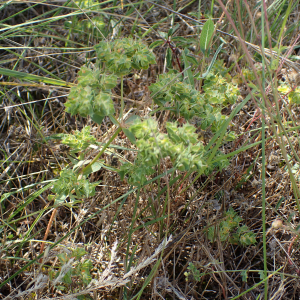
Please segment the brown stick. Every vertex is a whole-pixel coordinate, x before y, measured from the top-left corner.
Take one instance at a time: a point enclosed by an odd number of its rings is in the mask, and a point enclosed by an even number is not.
[[[48,224],[44,237],[42,244],[41,242],[40,254],[42,254],[44,249],[45,243],[44,243],[47,239],[49,232],[55,216],[57,211],[57,208],[54,208],[54,209],[51,216],[49,221]],[[42,257],[39,262],[42,263]]]

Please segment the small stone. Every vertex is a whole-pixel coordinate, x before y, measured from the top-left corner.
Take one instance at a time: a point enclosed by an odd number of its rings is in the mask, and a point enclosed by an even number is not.
[[[272,228],[277,229],[284,227],[283,226],[283,222],[279,219],[275,219],[277,220],[273,221],[272,226]]]

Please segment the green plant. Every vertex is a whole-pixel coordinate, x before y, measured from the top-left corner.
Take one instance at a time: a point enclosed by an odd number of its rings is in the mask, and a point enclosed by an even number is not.
[[[66,5],[74,9],[74,10],[78,10],[79,15],[80,14],[84,13],[86,17],[86,11],[101,12],[102,14],[98,16],[93,15],[90,17],[85,19],[84,17],[76,15],[72,16],[71,20],[67,20],[64,22],[64,26],[69,32],[69,36],[74,36],[76,40],[83,43],[85,39],[91,37],[97,40],[105,38],[108,34],[109,30],[108,31],[107,24],[108,18],[101,10],[101,3],[97,3],[96,1],[90,0],[73,0]]]
[[[200,127],[204,130],[211,126],[212,126],[214,132],[218,131],[222,125],[222,119],[223,121],[227,118],[221,114],[221,109],[228,103],[235,103],[239,94],[239,90],[237,86],[229,82],[215,70],[210,73],[207,76],[203,86],[203,93],[201,93],[195,89],[189,84],[178,80],[178,75],[173,71],[165,74],[159,75],[159,81],[148,88],[152,93],[153,100],[158,105],[160,110],[170,110],[178,117],[183,117],[187,120],[190,120],[195,117],[201,120]],[[169,105],[166,109],[165,105],[168,103]]]
[[[221,220],[217,226],[214,225],[208,226],[207,231],[208,238],[212,243],[216,240],[218,236],[222,242],[228,241],[229,242],[236,245],[248,246],[256,243],[256,234],[249,230],[248,226],[244,225],[240,226],[240,222],[244,220],[234,211],[231,206],[230,209],[226,212],[224,217],[222,221]]]
[[[49,276],[55,288],[62,291],[72,289],[75,293],[82,290],[82,288],[86,287],[92,281],[91,270],[93,267],[91,260],[82,258],[87,252],[82,248],[78,248],[68,253],[62,253],[57,255],[60,265],[58,269],[49,271]],[[83,295],[76,299],[86,299]]]
[[[300,87],[297,87],[293,89],[290,84],[281,84],[278,88],[278,90],[281,94],[283,96],[288,96],[288,100],[290,104],[300,104]]]
[[[202,276],[202,275],[195,265],[191,262],[190,262],[187,268],[188,272],[187,270],[184,274],[186,277],[186,281],[188,281],[190,276],[192,276],[195,281],[200,281],[200,280]]]
[[[98,182],[90,183],[86,176],[90,173],[78,174],[80,169],[89,162],[84,160],[85,152],[89,145],[96,142],[96,140],[90,133],[90,127],[86,126],[80,131],[75,130],[74,134],[69,134],[59,135],[62,139],[62,143],[70,147],[70,154],[69,158],[73,164],[73,169],[66,168],[61,171],[58,180],[54,182],[53,186],[52,191],[55,195],[49,195],[49,199],[54,199],[56,205],[60,205],[64,203],[68,196],[69,199],[69,204],[74,204],[82,201],[82,199],[93,196],[95,193],[95,187],[100,183]],[[95,163],[94,165],[93,172],[101,168],[99,167],[96,169]]]
[[[78,74],[78,83],[76,87],[72,87],[66,103],[66,111],[73,115],[78,114],[84,117],[90,116],[96,123],[101,123],[103,118],[107,115],[111,115],[115,112],[113,103],[111,97],[111,89],[116,86],[117,82],[117,77],[114,75],[107,75],[103,74],[101,70],[97,67],[93,69],[88,67],[83,66]]]
[[[52,289],[50,280],[44,287],[37,280],[30,298],[16,286],[26,276],[26,284],[37,277],[30,274],[43,275],[51,269],[46,263],[42,267],[36,262],[41,259],[42,253],[36,257],[36,241],[40,241],[44,222],[47,222],[49,211],[57,212],[55,233],[63,237],[50,244],[51,252],[69,240],[87,242],[85,232],[91,228],[87,222],[97,224],[88,240],[101,236],[102,241],[109,244],[115,237],[121,237],[118,253],[125,252],[124,267],[117,265],[114,273],[134,271],[145,252],[139,247],[144,244],[143,236],[150,240],[148,252],[157,246],[163,235],[172,232],[176,241],[183,228],[192,229],[203,199],[198,197],[205,189],[205,195],[210,195],[211,185],[219,191],[220,185],[226,177],[235,175],[241,170],[244,174],[238,184],[221,185],[225,195],[214,196],[217,199],[225,198],[234,188],[243,192],[251,185],[257,205],[254,217],[251,213],[246,221],[260,231],[261,239],[256,251],[247,251],[248,261],[243,260],[245,249],[228,246],[223,253],[222,268],[218,266],[218,257],[199,250],[188,254],[191,262],[185,273],[196,280],[184,290],[184,281],[180,281],[181,268],[172,265],[169,249],[153,264],[147,277],[138,275],[124,288],[123,299],[151,299],[150,292],[156,290],[150,285],[162,281],[154,275],[159,273],[160,261],[170,266],[163,271],[165,275],[174,278],[186,299],[197,293],[206,298],[237,299],[251,295],[255,298],[274,299],[281,278],[292,278],[292,268],[282,269],[281,274],[274,271],[268,262],[268,255],[276,252],[274,243],[268,243],[268,225],[271,214],[266,213],[266,208],[276,210],[282,205],[280,212],[287,226],[299,212],[299,155],[298,117],[299,89],[296,80],[277,81],[282,68],[294,67],[299,59],[296,48],[299,41],[297,27],[294,16],[299,14],[299,1],[261,1],[241,5],[241,1],[198,1],[198,10],[193,2],[173,1],[173,6],[163,7],[156,1],[151,4],[144,1],[95,1],[95,0],[58,1],[55,5],[45,6],[46,2],[29,2],[4,1],[1,9],[1,293],[11,290],[9,297],[33,299],[47,295],[48,297],[71,296],[76,291],[75,283],[61,282],[62,292]],[[142,120],[138,117],[125,119],[124,101],[121,99],[121,107],[115,101],[126,94],[122,85],[135,73],[131,56],[122,57],[114,53],[117,48],[120,54],[124,48],[119,37],[130,34],[153,41],[152,46],[164,45],[156,50],[160,58],[165,57],[164,68],[167,68],[150,88],[144,112],[151,112]],[[59,146],[49,141],[49,134],[69,131],[70,127],[82,128],[83,118],[70,117],[62,112],[57,102],[50,98],[68,94],[68,88],[73,86],[69,100],[76,99],[68,109],[72,113],[91,118],[102,127],[96,133],[108,129],[102,142],[95,141],[89,127],[62,137],[62,143],[70,147],[67,158]],[[237,218],[234,228],[224,213],[223,220],[206,220],[214,238],[210,241],[220,240],[220,234],[228,238],[223,241],[223,249],[230,241],[241,246],[249,229]],[[52,281],[59,278],[65,264],[75,269],[78,262],[83,262],[83,257],[75,261],[72,256],[56,262]],[[195,233],[201,244],[204,241],[202,231],[186,234],[172,246],[173,253],[181,246],[195,240]],[[96,57],[92,46],[106,38],[112,44],[104,58]],[[80,207],[87,211],[80,224],[73,217],[79,209],[72,205],[80,201]],[[118,139],[116,143],[126,143],[126,148],[114,145],[114,139],[123,130],[132,143]],[[94,298],[112,296],[111,290],[94,288]],[[114,158],[127,163],[109,168],[112,152],[117,146],[121,151],[114,152]],[[235,157],[235,169],[211,173],[228,165],[228,158]],[[283,186],[279,202],[273,201],[275,180],[278,187]],[[11,127],[21,127],[27,135],[24,140],[22,133],[15,139]],[[112,172],[117,172],[127,180],[117,180],[113,186],[105,180],[112,177],[118,179]],[[224,144],[236,137],[228,131],[231,127],[241,140],[232,147],[231,143]],[[86,285],[73,273],[69,277],[80,282],[81,293],[85,293]],[[294,259],[289,235],[284,235],[290,245],[288,250],[289,262]],[[75,70],[83,64],[86,57],[86,65],[79,74],[78,85],[75,78]],[[233,62],[229,68],[216,59],[219,52],[227,63]],[[237,86],[230,87],[233,82],[243,89],[242,97],[237,100]],[[109,61],[111,55],[125,63],[119,66]],[[46,199],[51,187],[54,206]],[[175,261],[179,267],[187,259],[182,256]],[[7,277],[7,263],[16,265]],[[236,205],[234,197],[227,200],[226,205]],[[138,82],[146,89],[143,73]],[[124,234],[116,226],[121,218]],[[151,83],[154,79],[154,68],[149,72]],[[289,289],[283,291],[285,298],[290,298]],[[254,105],[257,112],[249,123]],[[61,223],[65,211],[70,217]],[[274,255],[274,267],[281,264]],[[223,297],[216,287],[218,283],[223,290]],[[162,60],[158,60],[158,70],[162,70]],[[221,243],[214,243],[211,254]],[[278,165],[270,157],[278,156]],[[108,225],[111,229],[99,234]],[[240,99],[251,97],[249,103]],[[103,168],[91,177],[89,174]],[[121,192],[123,198],[115,201]],[[257,259],[249,258],[253,252]],[[299,273],[296,260],[295,273]],[[95,186],[101,177],[101,185]],[[292,214],[286,208],[294,208]],[[242,217],[244,207],[238,213]],[[69,208],[58,208],[62,204]],[[162,295],[171,299],[173,295]],[[148,105],[153,100],[150,111]]]
[[[66,104],[66,111],[73,115],[77,113],[84,117],[90,115],[93,120],[100,124],[105,116],[109,116],[136,146],[139,151],[134,164],[128,163],[123,164],[119,171],[121,178],[127,177],[129,182],[134,185],[144,184],[149,176],[155,172],[155,168],[165,157],[170,157],[174,168],[183,171],[197,170],[202,173],[209,173],[215,168],[221,169],[228,164],[226,159],[221,159],[217,164],[207,165],[206,161],[208,153],[202,142],[198,141],[195,125],[186,124],[182,126],[175,122],[167,122],[166,126],[167,134],[161,133],[157,122],[153,119],[149,118],[143,121],[136,117],[132,125],[126,128],[122,124],[123,99],[121,99],[121,110],[119,120],[113,115],[115,111],[113,102],[111,98],[111,89],[117,85],[118,76],[121,80],[121,98],[122,96],[123,76],[129,74],[134,69],[147,69],[155,60],[153,53],[142,43],[126,38],[110,43],[102,41],[96,46],[97,60],[94,68],[83,66],[79,72],[78,85],[72,88]],[[221,113],[222,106],[228,102],[233,103],[238,95],[238,89],[217,74],[208,75],[203,88],[203,94],[196,90],[186,82],[179,80],[177,73],[172,71],[166,74],[160,75],[157,82],[149,87],[154,101],[159,106],[158,110],[165,110],[165,103],[169,104],[167,109],[174,113],[176,117],[183,117],[188,121],[195,117],[199,119],[198,124],[203,130],[210,128],[213,132],[217,132],[223,125],[226,119]],[[221,155],[219,151],[215,155]]]
[[[73,115],[78,114],[84,117],[90,116],[96,123],[100,124],[105,116],[112,116],[115,112],[113,102],[111,98],[111,89],[117,85],[118,76],[121,76],[121,92],[123,92],[123,76],[128,74],[134,69],[147,69],[151,63],[155,63],[155,58],[152,52],[142,43],[127,38],[109,43],[104,41],[100,43],[95,47],[98,59],[94,68],[83,66],[79,73],[78,82],[77,86],[72,88],[66,104],[66,111]],[[121,110],[120,114],[122,115],[124,108],[123,97],[121,103]]]
[[[76,130],[73,134],[65,134],[60,136],[64,137],[62,139],[62,143],[70,147],[70,152],[73,154],[85,151],[91,144],[96,143],[96,139],[90,133],[90,126],[86,126],[80,131]]]

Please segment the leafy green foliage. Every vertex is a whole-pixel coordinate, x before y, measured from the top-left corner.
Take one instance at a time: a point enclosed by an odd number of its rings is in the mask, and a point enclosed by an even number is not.
[[[204,150],[204,145],[199,141],[196,132],[196,127],[190,124],[185,124],[181,127],[175,122],[166,124],[166,133],[159,132],[157,122],[150,118],[145,121],[137,120],[126,132],[139,151],[134,164],[126,163],[121,166],[119,173],[122,179],[126,176],[130,184],[137,185],[144,184],[149,176],[154,173],[161,160],[169,157],[174,167],[181,171],[197,170],[202,173],[207,174],[215,168],[220,170],[229,163],[226,159],[221,160],[214,164],[209,165],[205,164],[209,154]],[[110,90],[116,86],[118,76],[123,76],[129,73],[134,69],[147,69],[151,63],[155,63],[155,58],[153,54],[144,44],[128,38],[124,38],[110,43],[103,41],[96,46],[97,60],[94,68],[82,67],[79,73],[78,85],[72,88],[66,105],[67,111],[73,114],[78,113],[84,116],[99,116],[99,123],[105,115],[112,115],[114,111],[113,104],[111,100]],[[206,79],[203,88],[204,93],[200,93],[188,83],[180,81],[177,73],[171,70],[169,73],[160,75],[157,83],[151,85],[149,89],[152,93],[153,101],[159,105],[159,110],[167,109],[173,112],[176,116],[181,117],[188,121],[195,117],[199,120],[198,124],[203,131],[209,127],[214,132],[218,131],[227,119],[221,112],[222,104],[232,103],[236,100],[238,93],[237,87],[227,82],[225,78],[218,74],[209,74]],[[85,149],[91,140],[89,134],[85,131],[79,136],[78,132],[73,137],[69,137],[65,142],[76,150]],[[78,143],[77,137],[82,138],[82,143]],[[216,155],[222,155],[219,150]],[[164,107],[168,103],[168,108]]]
[[[235,103],[239,94],[239,90],[237,86],[233,84],[228,82],[224,77],[218,74],[216,74],[210,73],[205,79],[203,87],[203,92],[204,90],[205,97],[209,103],[213,104],[224,104],[228,103],[232,104]]]
[[[65,28],[68,30],[70,35],[76,35],[76,40],[86,42],[87,35],[92,37],[98,40],[108,35],[108,23],[106,18],[105,20],[105,16],[106,15],[102,14],[97,16],[92,16],[88,18],[84,19],[81,17],[74,15],[71,20],[66,20],[64,23]],[[80,11],[88,11],[92,9],[94,11],[102,11],[99,3],[93,0],[74,0],[67,3],[67,6]]]
[[[79,175],[73,170],[69,169],[65,169],[61,171],[59,179],[54,183],[52,190],[56,195],[55,196],[56,204],[60,204],[65,201],[65,199],[69,196],[71,201],[79,202],[78,200],[95,195],[95,187],[99,184],[98,182],[90,183],[85,175]]]
[[[214,24],[212,20],[210,19],[208,19],[205,23],[202,29],[202,31],[200,37],[200,48],[202,52],[204,55],[208,55],[209,53],[209,48],[214,31]]]
[[[249,229],[246,225],[239,226],[239,224],[243,219],[234,211],[232,207],[225,213],[224,219],[219,223],[218,227],[218,231],[216,231],[216,226],[209,226],[207,231],[208,239],[213,243],[216,239],[218,234],[222,242],[228,241],[233,244],[238,245],[246,246],[251,245],[256,243],[256,235],[252,232]]]
[[[111,74],[116,74],[119,76],[123,76],[128,74],[134,69],[148,69],[150,64],[155,64],[156,62],[154,54],[150,51],[146,45],[141,42],[128,38],[123,38],[109,43],[104,41],[101,42],[95,47],[99,63],[105,63],[107,68]]]
[[[108,30],[106,29],[107,25],[105,22],[104,18],[101,16],[91,17],[93,18],[82,20],[77,17],[78,16],[73,16],[72,21],[66,21],[65,20],[64,25],[67,30],[69,30],[70,34],[76,34],[78,37],[79,41],[83,41],[87,34],[92,36],[97,39],[102,39],[102,34],[105,38],[108,34]]]
[[[129,74],[134,69],[147,69],[151,63],[155,63],[155,56],[143,43],[127,38],[126,38],[109,43],[104,41],[99,43],[95,48],[98,58],[96,65],[99,66],[92,68],[83,66],[79,72],[78,82],[77,86],[72,87],[67,102],[65,103],[66,111],[72,115],[79,114],[84,117],[91,116],[96,123],[101,123],[104,116],[112,115],[115,111],[111,96],[111,91],[117,84],[117,76],[123,76]],[[104,62],[105,68],[102,67]]]
[[[188,124],[181,126],[175,122],[166,124],[166,133],[159,132],[157,122],[150,118],[144,121],[137,120],[131,127],[124,129],[139,151],[134,164],[126,163],[121,166],[119,173],[123,180],[126,176],[130,184],[137,185],[144,184],[149,176],[155,172],[162,159],[170,158],[174,168],[181,171],[197,170],[203,174],[207,174],[216,168],[220,170],[228,164],[227,160],[223,159],[214,164],[207,165],[208,154],[205,150],[203,143],[199,141],[195,126]],[[95,48],[97,55],[97,59],[94,68],[82,67],[79,73],[78,85],[71,90],[65,109],[72,114],[78,113],[83,117],[91,115],[94,121],[101,123],[103,116],[114,114],[114,108],[111,98],[111,89],[116,86],[118,76],[128,75],[133,69],[147,69],[151,63],[155,63],[155,57],[148,47],[142,43],[129,38],[125,38],[108,43],[104,41],[100,42]],[[209,74],[206,79],[203,88],[204,93],[200,93],[191,85],[179,80],[178,73],[171,71],[159,76],[158,82],[149,87],[154,101],[161,110],[166,109],[164,105],[169,104],[167,109],[172,111],[176,116],[181,117],[188,121],[195,117],[199,119],[201,130],[209,128],[214,132],[218,131],[227,119],[221,112],[222,104],[233,103],[237,98],[238,90],[235,86],[227,82],[225,78],[218,74]],[[81,134],[77,133],[65,140],[65,143],[73,147],[74,151],[84,150],[91,140],[86,128]],[[65,189],[68,195],[75,179],[69,176],[67,181],[64,177],[62,184],[69,184],[70,188]],[[88,191],[88,186],[81,184],[81,189],[84,185]],[[65,196],[66,192],[58,191]],[[218,150],[216,156],[222,154]],[[78,193],[78,188],[74,190]],[[81,138],[82,142],[77,141]]]
[[[242,280],[243,282],[247,282],[248,276],[248,271],[246,270],[242,270],[241,273]]]
[[[75,290],[80,291],[82,287],[85,287],[92,281],[91,270],[93,267],[91,260],[87,259],[82,259],[86,252],[83,248],[78,248],[69,253],[61,253],[57,255],[60,263],[60,268],[56,271],[50,271],[50,277],[52,280],[61,276],[60,281],[63,285],[58,286],[58,289],[63,290],[70,286],[75,287]]]
[[[83,66],[79,72],[78,85],[74,87],[72,87],[69,95],[68,100],[65,104],[67,113],[68,111],[72,115],[79,114],[84,117],[86,117],[89,115],[96,114],[102,116],[113,114],[115,112],[113,103],[111,97],[111,89],[116,86],[117,82],[117,77],[114,75],[109,75],[103,74],[101,70],[97,68],[92,69],[85,66]]]
[[[65,134],[62,143],[70,147],[72,152],[76,153],[77,152],[86,150],[91,144],[96,143],[96,139],[90,134],[90,126],[86,126],[80,131],[76,130],[73,134]]]
[[[188,277],[192,276],[195,281],[200,281],[202,276],[202,274],[200,272],[193,263],[190,262],[187,268],[188,271],[183,274],[186,276],[186,281],[188,281]]]
[[[161,109],[164,109],[165,104],[169,102],[171,104],[169,109],[175,113],[176,115],[181,116],[188,120],[195,116],[200,116],[204,115],[206,110],[204,97],[196,90],[190,85],[184,82],[181,82],[177,80],[178,75],[172,72],[170,72],[165,74],[159,75],[159,79],[157,83],[151,85],[148,89],[152,92],[152,96],[155,103],[159,105]]]
[[[300,87],[297,87],[293,90],[290,85],[286,84],[282,84],[282,85],[278,87],[278,91],[284,95],[288,95],[288,99],[291,104],[300,104]]]
[[[237,99],[239,92],[238,87],[231,83],[228,83],[227,79],[218,74],[210,73],[206,78],[203,88],[204,93],[201,93],[195,89],[189,84],[178,80],[178,74],[169,71],[168,73],[160,75],[157,83],[151,85],[149,89],[152,93],[151,95],[155,103],[159,105],[161,110],[167,109],[173,112],[178,117],[183,117],[187,120],[190,120],[195,117],[201,120],[199,124],[202,130],[207,129],[210,125],[213,132],[218,131],[226,120],[225,116],[221,114],[222,105],[229,103],[234,103]],[[170,106],[165,107],[168,102]]]
[[[169,157],[175,168],[181,171],[195,170],[197,169],[202,172],[205,172],[210,167],[205,163],[206,159],[203,143],[198,141],[198,136],[195,132],[196,128],[190,124],[184,124],[181,128],[177,122],[167,122],[166,125],[167,133],[159,133],[157,122],[150,118],[144,121],[138,121],[128,129],[136,136],[136,145],[139,150],[134,166],[128,163],[123,165],[122,166],[119,173],[122,179],[127,175],[130,183],[134,185],[144,184],[147,180],[146,176],[155,173],[155,168],[163,158]]]

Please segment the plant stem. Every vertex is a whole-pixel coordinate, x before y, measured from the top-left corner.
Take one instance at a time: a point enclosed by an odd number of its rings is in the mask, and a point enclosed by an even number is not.
[[[120,116],[119,118],[121,123],[122,123],[123,119],[124,103],[123,94],[123,75],[121,75],[121,105]]]
[[[268,285],[267,264],[267,256],[266,233],[266,192],[265,187],[266,183],[265,178],[265,174],[266,170],[265,167],[266,160],[265,159],[265,120],[266,119],[262,118],[262,219],[263,241],[263,247],[264,269],[263,277],[267,280],[264,283],[264,299],[267,300],[268,298]],[[265,20],[263,4],[261,4],[261,24],[262,46],[262,51],[264,51],[264,24]],[[262,115],[265,116],[265,106],[266,104],[264,96],[262,99]],[[262,74],[262,87],[264,90],[265,84],[265,72],[263,71]],[[266,60],[262,59],[262,71],[265,70],[265,61]]]
[[[119,126],[118,129],[116,131],[109,140],[103,147],[101,151],[96,155],[92,161],[79,172],[79,174],[82,174],[92,165],[100,158],[106,149],[118,135],[122,130],[121,126],[120,128]]]
[[[47,228],[44,236],[43,242],[41,243],[40,254],[42,254],[42,251],[43,253],[45,243],[44,243],[47,239],[49,232],[55,216],[57,212],[57,206],[52,212]],[[42,257],[39,262],[42,263]]]

